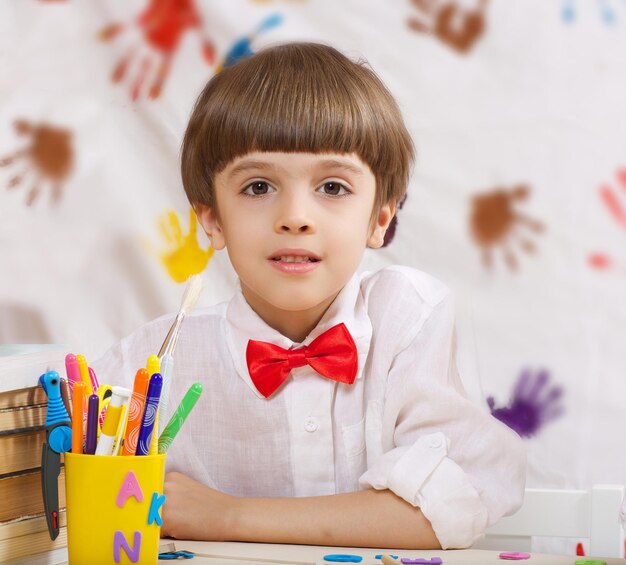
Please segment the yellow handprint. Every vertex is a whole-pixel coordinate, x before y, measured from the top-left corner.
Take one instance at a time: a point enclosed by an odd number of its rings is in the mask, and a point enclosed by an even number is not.
[[[180,283],[184,282],[192,275],[202,272],[213,255],[214,249],[210,246],[206,251],[200,248],[197,238],[197,220],[194,210],[190,207],[189,216],[189,233],[184,236],[176,211],[169,210],[158,218],[158,227],[163,240],[167,243],[167,248],[162,252],[158,252],[159,259],[166,269],[171,278],[176,282]]]

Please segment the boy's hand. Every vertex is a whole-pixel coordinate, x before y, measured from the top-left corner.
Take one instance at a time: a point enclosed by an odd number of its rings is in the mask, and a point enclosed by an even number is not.
[[[163,509],[163,524],[161,530],[161,536],[181,539],[206,540],[228,540],[229,523],[231,523],[235,498],[210,488],[178,472],[166,473],[164,487],[166,499]]]

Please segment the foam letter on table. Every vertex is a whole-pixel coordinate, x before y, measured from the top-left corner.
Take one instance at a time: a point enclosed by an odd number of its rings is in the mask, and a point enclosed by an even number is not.
[[[132,563],[135,563],[139,560],[141,543],[141,532],[137,531],[134,532],[134,546],[132,551],[124,535],[121,531],[116,531],[114,535],[114,557],[115,563],[120,563],[121,555],[120,549],[123,548]]]
[[[127,474],[121,487],[116,500],[117,506],[121,508],[123,507],[130,496],[134,496],[138,502],[143,502],[143,494],[137,479],[133,471],[131,469]]]
[[[155,521],[158,526],[162,526],[162,519],[159,514],[159,510],[165,501],[166,495],[164,494],[159,496],[157,492],[153,492],[148,518],[148,525],[150,525]]]

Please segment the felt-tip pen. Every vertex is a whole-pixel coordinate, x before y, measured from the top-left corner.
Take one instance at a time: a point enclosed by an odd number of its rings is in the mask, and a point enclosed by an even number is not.
[[[138,440],[136,455],[148,455],[155,425],[155,421],[157,414],[163,379],[160,373],[156,373],[151,376],[146,397],[144,412]]]

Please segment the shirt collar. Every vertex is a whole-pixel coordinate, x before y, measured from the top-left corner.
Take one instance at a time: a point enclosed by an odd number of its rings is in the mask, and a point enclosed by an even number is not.
[[[248,385],[259,398],[264,398],[258,391],[252,382],[246,363],[246,350],[249,339],[253,339],[272,343],[286,349],[294,348],[309,344],[322,333],[342,321],[348,329],[356,345],[358,354],[358,367],[356,379],[362,378],[363,370],[369,351],[372,334],[372,327],[360,286],[360,274],[355,274],[339,293],[318,324],[301,343],[294,342],[266,324],[264,320],[258,316],[245,300],[239,282],[235,294],[229,303],[226,312],[227,344],[236,370],[241,379]]]

